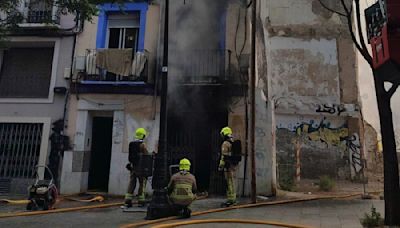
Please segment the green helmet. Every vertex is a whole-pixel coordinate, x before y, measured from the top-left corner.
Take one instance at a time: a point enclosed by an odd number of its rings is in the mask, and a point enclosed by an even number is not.
[[[185,158],[184,158],[180,160],[179,166],[179,170],[184,170],[189,171],[190,169],[191,164],[189,160]]]
[[[222,136],[227,136],[232,135],[232,131],[231,128],[227,127],[226,127],[222,128],[222,129],[220,133]]]
[[[147,134],[146,130],[143,128],[139,128],[136,130],[135,137],[136,139],[143,140]]]

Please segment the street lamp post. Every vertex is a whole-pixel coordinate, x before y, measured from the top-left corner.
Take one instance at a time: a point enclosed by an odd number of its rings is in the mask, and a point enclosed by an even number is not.
[[[165,5],[164,12],[165,16],[164,23],[164,36],[163,41],[164,45],[163,50],[163,61],[162,70],[161,87],[160,124],[159,147],[158,152],[155,157],[155,164],[152,184],[153,190],[153,196],[150,204],[147,210],[147,214],[146,219],[156,219],[171,216],[171,210],[170,206],[168,202],[168,195],[166,187],[168,183],[168,179],[167,172],[168,168],[167,159],[167,106],[168,80],[168,41],[169,7],[169,0],[165,0]]]

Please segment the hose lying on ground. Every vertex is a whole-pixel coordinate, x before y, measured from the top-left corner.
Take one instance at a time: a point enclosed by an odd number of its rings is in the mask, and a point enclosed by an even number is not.
[[[264,202],[253,204],[238,205],[226,208],[220,208],[203,211],[195,212],[192,213],[192,216],[196,216],[205,214],[225,211],[237,209],[254,207],[292,203],[308,201],[323,199],[334,199],[347,198],[361,195],[363,193],[357,193],[355,194],[346,195],[340,196],[327,196],[313,197],[302,199],[297,199],[276,201]],[[86,206],[70,208],[65,208],[43,211],[30,211],[26,212],[6,213],[0,214],[0,219],[3,218],[26,216],[42,215],[47,214],[69,212],[83,210],[112,207],[119,206],[123,205],[123,203],[108,203],[110,204],[105,204]],[[132,227],[136,227],[158,223],[175,219],[179,217],[173,216],[174,217],[169,217],[155,220],[147,221],[136,223],[124,225],[121,227],[125,228]]]
[[[14,200],[4,199],[0,199],[0,202],[10,204],[27,204],[31,201],[29,200]]]
[[[8,213],[0,214],[0,218],[6,218],[23,216],[27,216],[40,215],[65,212],[70,212],[75,211],[92,209],[103,208],[118,206],[120,206],[124,204],[122,203],[108,203],[110,204],[105,204],[86,206],[70,208],[63,208],[51,210],[41,211],[32,211],[24,212]]]
[[[234,223],[245,224],[249,224],[256,225],[254,224],[265,225],[272,225],[281,227],[300,228],[312,228],[311,226],[292,224],[283,223],[275,221],[263,220],[258,220],[238,219],[207,219],[203,220],[192,220],[173,223],[168,224],[164,224],[153,226],[153,228],[170,228],[180,226],[197,224],[214,223]]]
[[[233,206],[225,208],[210,209],[210,210],[195,212],[192,213],[192,216],[197,216],[206,214],[226,211],[230,210],[248,208],[264,206],[271,205],[276,205],[283,204],[300,202],[317,200],[324,199],[333,199],[348,198],[362,195],[362,193],[356,193],[352,194],[339,196],[320,196],[301,199],[297,199],[285,200],[265,202],[250,204],[248,204]],[[140,222],[136,223],[128,224],[121,226],[121,228],[128,228],[137,227],[154,224],[172,220],[177,219],[180,217],[174,216],[170,217],[169,217],[153,220]]]
[[[93,197],[94,198],[83,200],[85,199],[79,199],[71,197],[64,197],[62,198],[68,200],[72,201],[81,202],[87,203],[94,202],[102,202],[104,201],[104,197],[102,196],[97,196]]]
[[[62,201],[60,200],[65,199],[67,200],[81,202],[85,203],[96,202],[102,202],[104,201],[104,197],[100,196],[96,196],[90,199],[79,199],[67,196],[65,196],[57,199],[57,201]],[[31,201],[29,200],[25,200],[27,199],[21,200],[1,199],[0,199],[0,203],[14,204],[16,205],[23,204],[27,204]]]

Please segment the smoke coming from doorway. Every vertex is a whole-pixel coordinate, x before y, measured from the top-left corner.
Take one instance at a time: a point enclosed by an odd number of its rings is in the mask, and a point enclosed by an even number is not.
[[[174,164],[184,157],[192,161],[192,170],[196,176],[199,189],[215,193],[223,191],[222,180],[217,170],[218,156],[221,144],[219,132],[222,127],[226,126],[228,119],[225,98],[227,94],[222,82],[216,83],[212,80],[225,75],[226,59],[225,53],[226,27],[226,17],[229,0],[186,0],[184,5],[184,0],[170,0],[169,49],[168,80],[168,134],[168,150],[170,163]]]

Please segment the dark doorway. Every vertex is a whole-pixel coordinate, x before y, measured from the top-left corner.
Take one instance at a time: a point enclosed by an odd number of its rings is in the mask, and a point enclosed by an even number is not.
[[[89,190],[102,191],[107,192],[108,188],[111,154],[112,141],[112,137],[113,117],[93,117],[92,140],[91,149],[90,164],[89,173],[88,188]]]
[[[169,164],[178,164],[180,159],[186,157],[191,161],[192,165],[191,171],[196,177],[199,191],[207,191],[214,194],[219,194],[224,192],[224,183],[222,173],[217,170],[221,141],[219,134],[219,130],[227,124],[227,113],[219,87],[210,88],[198,86],[194,89],[189,86],[184,86],[175,88],[174,93],[180,94],[176,97],[170,96],[168,116],[168,140]]]

